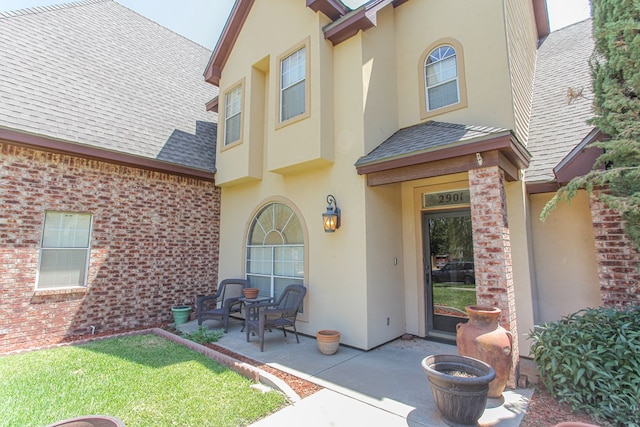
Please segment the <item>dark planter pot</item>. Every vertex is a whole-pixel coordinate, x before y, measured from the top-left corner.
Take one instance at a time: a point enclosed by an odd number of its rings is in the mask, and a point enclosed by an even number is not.
[[[495,370],[489,365],[479,360],[459,355],[431,355],[422,360],[422,367],[427,375],[431,390],[437,407],[447,424],[453,426],[477,426],[477,422],[485,410],[490,382],[495,378]],[[462,376],[449,373],[454,371],[468,375]]]

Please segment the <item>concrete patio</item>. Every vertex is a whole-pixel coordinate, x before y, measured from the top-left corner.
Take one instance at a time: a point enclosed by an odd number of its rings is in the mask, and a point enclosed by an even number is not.
[[[329,356],[321,354],[318,350],[315,337],[300,336],[300,344],[296,343],[295,336],[288,333],[286,339],[280,330],[265,333],[265,352],[260,352],[258,337],[251,337],[251,341],[247,344],[245,332],[241,332],[242,319],[231,319],[228,332],[216,344],[227,349],[322,386],[324,389],[254,424],[259,427],[300,425],[321,426],[381,425],[390,426],[446,426],[434,403],[426,376],[421,367],[421,360],[430,354],[456,354],[456,346],[427,341],[419,338],[408,340],[396,340],[369,351],[364,351],[340,345],[336,354]],[[489,401],[480,422],[480,426],[515,427],[520,424],[532,393],[532,389],[505,390],[504,401]],[[181,331],[188,332],[198,329],[196,320],[178,326]],[[221,322],[209,320],[203,323],[211,329],[221,328]]]

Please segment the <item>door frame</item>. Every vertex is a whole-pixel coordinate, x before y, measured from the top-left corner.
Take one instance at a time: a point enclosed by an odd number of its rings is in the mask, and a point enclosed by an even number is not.
[[[423,284],[425,309],[424,313],[425,319],[425,338],[446,343],[455,344],[457,333],[434,329],[433,290],[432,276],[431,273],[432,268],[431,264],[430,235],[428,227],[428,219],[436,217],[458,217],[467,216],[471,217],[471,207],[457,207],[457,208],[434,210],[422,210],[420,213],[420,231],[422,235],[422,276]],[[469,320],[460,318],[459,323],[464,323]]]

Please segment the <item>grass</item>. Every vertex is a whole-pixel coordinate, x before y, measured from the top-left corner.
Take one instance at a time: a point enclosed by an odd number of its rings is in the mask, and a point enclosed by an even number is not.
[[[43,426],[64,419],[85,415],[98,414],[115,416],[123,420],[127,427],[146,426],[241,426],[249,424],[281,408],[286,402],[284,396],[276,392],[262,393],[251,388],[251,381],[194,351],[155,335],[141,335],[102,340],[87,344],[32,352],[0,358],[0,426]]]
[[[456,282],[446,282],[444,283],[434,283],[433,288],[434,304],[442,305],[456,308],[464,312],[465,306],[476,304],[476,299],[475,284],[468,285]]]

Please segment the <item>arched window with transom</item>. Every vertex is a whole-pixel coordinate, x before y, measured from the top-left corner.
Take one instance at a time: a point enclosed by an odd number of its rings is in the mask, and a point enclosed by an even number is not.
[[[458,82],[458,73],[457,54],[455,49],[449,45],[443,45],[434,49],[427,55],[424,66],[425,71],[426,105],[427,111],[435,110],[450,105],[458,103],[460,100]]]
[[[273,202],[262,208],[256,215],[251,223],[248,234],[246,248],[246,275],[252,287],[260,288],[260,295],[273,297],[277,299],[286,287],[291,284],[304,284],[304,234],[300,220],[292,209],[283,203]]]

